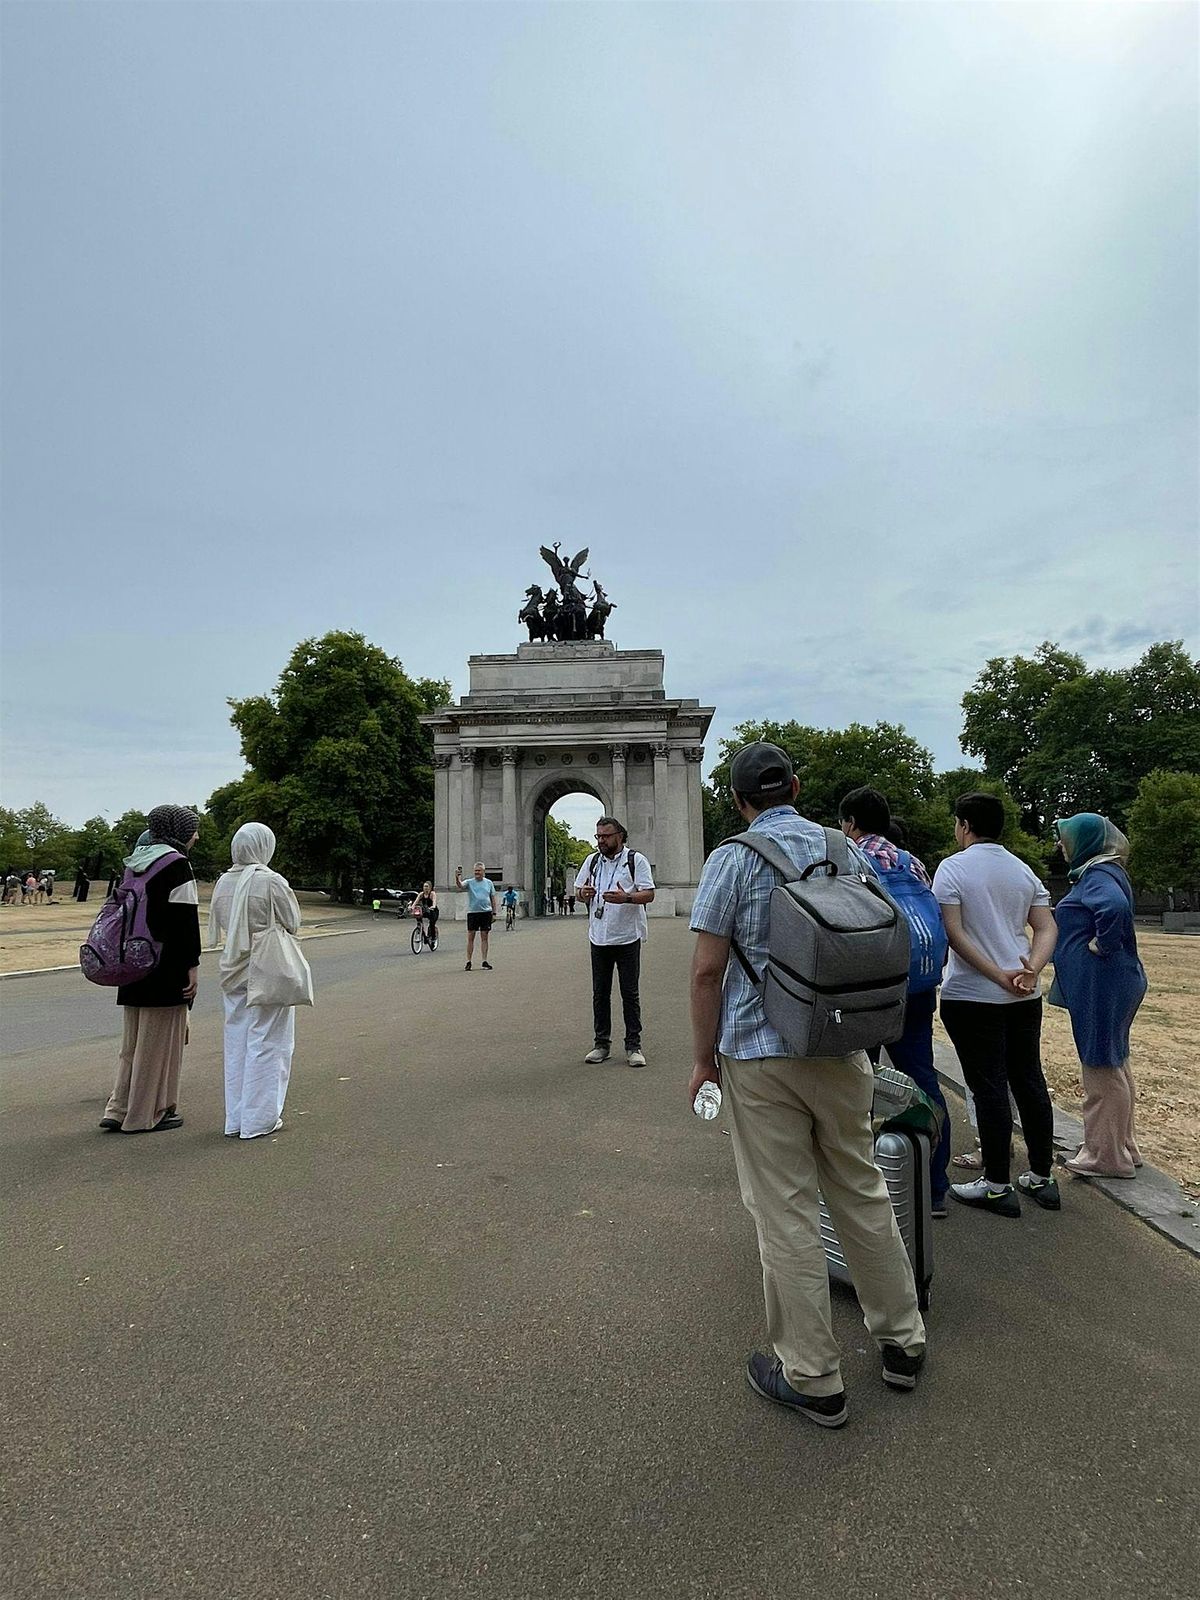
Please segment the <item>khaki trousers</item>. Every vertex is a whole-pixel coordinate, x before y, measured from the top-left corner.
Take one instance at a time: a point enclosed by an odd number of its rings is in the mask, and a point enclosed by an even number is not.
[[[103,1115],[120,1120],[125,1133],[147,1131],[176,1106],[183,1051],[187,1036],[188,1007],[182,1004],[168,1007],[123,1007],[124,1028],[116,1082]]]
[[[924,1349],[925,1333],[912,1272],[882,1175],[874,1163],[870,1116],[874,1075],[865,1053],[845,1057],[742,1060],[721,1056],[722,1079],[743,1201],[755,1222],[758,1235],[769,1338],[792,1388],[807,1395],[826,1396],[842,1392],[839,1352],[832,1330],[828,1270],[819,1232],[818,1187],[836,1226],[869,1331],[878,1344],[894,1343],[911,1355]]]

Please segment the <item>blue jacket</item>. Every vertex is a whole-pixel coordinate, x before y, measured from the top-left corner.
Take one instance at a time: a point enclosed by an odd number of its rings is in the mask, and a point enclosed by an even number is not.
[[[1124,871],[1114,863],[1100,863],[1086,870],[1055,910],[1059,936],[1054,956],[1056,996],[1067,1006],[1080,1062],[1086,1067],[1116,1067],[1128,1060],[1130,1027],[1148,987],[1138,954],[1134,926],[1132,889]],[[1099,955],[1087,948],[1094,939]]]

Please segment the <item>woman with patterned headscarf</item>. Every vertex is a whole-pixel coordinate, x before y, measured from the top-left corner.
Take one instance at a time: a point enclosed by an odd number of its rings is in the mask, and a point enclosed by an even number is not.
[[[1132,1179],[1142,1162],[1134,1136],[1134,1085],[1128,1062],[1131,1024],[1148,987],[1138,954],[1134,926],[1134,896],[1125,868],[1129,847],[1125,836],[1107,819],[1091,812],[1056,821],[1055,829],[1073,887],[1055,909],[1059,935],[1054,957],[1055,981],[1050,1000],[1067,1008],[1082,1070],[1084,1140],[1078,1152],[1065,1166],[1079,1174]]]
[[[300,908],[285,878],[268,867],[277,845],[273,830],[260,823],[247,823],[238,829],[231,842],[232,866],[215,885],[209,915],[209,943],[223,946],[220,965],[225,1014],[224,1045],[225,1135],[249,1139],[276,1132],[282,1125],[282,1112],[289,1081],[294,1045],[294,1008],[282,1005],[248,1005],[248,984],[251,944],[255,934],[265,931],[273,919],[293,935],[300,926]]]
[[[99,1126],[104,1130],[131,1133],[177,1128],[183,1122],[177,1111],[177,1095],[189,1010],[197,992],[201,951],[197,886],[187,854],[199,835],[197,814],[186,808],[166,805],[155,808],[148,816],[149,843],[137,846],[124,864],[135,876],[156,869],[144,886],[149,933],[162,944],[159,962],[146,978],[117,988],[117,1003],[124,1008],[123,1036],[116,1082]]]

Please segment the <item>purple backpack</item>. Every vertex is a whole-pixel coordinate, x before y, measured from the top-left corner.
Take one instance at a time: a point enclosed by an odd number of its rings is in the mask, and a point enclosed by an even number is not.
[[[172,851],[154,862],[145,872],[135,873],[127,867],[121,884],[117,886],[96,917],[86,942],[80,947],[79,962],[85,978],[100,986],[117,986],[135,983],[149,976],[158,966],[162,952],[162,942],[151,935],[148,924],[146,890],[149,882],[165,867],[181,857],[178,852]]]

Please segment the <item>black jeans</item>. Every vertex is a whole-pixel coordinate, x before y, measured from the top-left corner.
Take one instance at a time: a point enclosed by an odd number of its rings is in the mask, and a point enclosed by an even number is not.
[[[607,1048],[611,1046],[611,1000],[613,970],[617,971],[623,1011],[626,1050],[639,1049],[641,1042],[641,1021],[639,987],[641,939],[624,944],[612,945],[590,944],[593,987],[594,1038],[595,1046]]]
[[[998,1004],[947,999],[941,999],[941,1018],[959,1059],[966,1082],[974,1096],[985,1175],[994,1184],[1010,1182],[1010,1150],[1013,1124],[1008,1095],[1010,1087],[1018,1109],[1032,1171],[1050,1177],[1053,1154],[1053,1111],[1040,1059],[1041,998]]]

